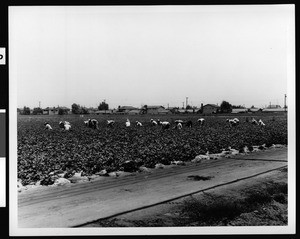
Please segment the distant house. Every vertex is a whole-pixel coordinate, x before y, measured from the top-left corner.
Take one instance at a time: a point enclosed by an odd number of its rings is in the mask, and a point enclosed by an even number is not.
[[[97,108],[89,107],[91,108],[87,108],[87,112],[90,114],[97,114],[95,113],[99,110]]]
[[[254,108],[248,108],[248,112],[251,113],[261,112],[263,110],[260,108],[256,108],[252,107]]]
[[[217,113],[220,108],[218,105],[212,104],[207,104],[203,106],[203,114],[208,114]]]
[[[201,108],[193,108],[193,113],[200,113],[201,112]]]
[[[162,106],[156,106],[152,105],[154,106],[147,106],[147,113],[149,114],[153,114],[168,113],[166,112],[168,111],[169,113],[169,110],[168,110],[166,111],[164,107]]]
[[[235,114],[240,113],[247,113],[248,111],[248,109],[244,108],[235,108],[233,109],[232,109],[231,113]]]
[[[133,109],[135,110],[131,110],[127,113],[130,115],[138,115],[142,112],[141,111],[140,109]]]
[[[195,113],[195,110],[193,109],[186,109],[186,113],[193,114],[191,113]]]
[[[265,108],[261,110],[263,111],[262,112],[268,113],[275,112],[283,112],[288,111],[283,108]]]
[[[44,109],[43,110],[43,114],[46,115],[57,115],[58,113],[58,108],[54,107],[48,107]]]
[[[171,114],[172,112],[168,109],[166,109],[162,106],[148,106],[147,109],[147,113],[150,114]]]
[[[282,109],[280,105],[269,105],[269,106],[263,109],[262,112],[267,112],[265,113],[270,112],[284,112],[288,110],[284,108],[283,107]]]
[[[279,105],[268,105],[270,106],[266,107],[266,109],[278,109],[282,107]]]
[[[65,113],[63,114],[69,114],[71,113],[71,109],[67,107],[63,107],[64,106],[60,107],[48,107],[44,109],[43,110],[43,115],[57,115],[59,114],[59,110],[61,110]]]
[[[197,112],[197,109],[179,109],[178,108],[177,113],[182,114],[192,114]]]
[[[42,109],[42,114],[45,115],[49,115],[49,110],[45,109]]]
[[[180,114],[185,114],[186,112],[186,110],[184,109],[178,109],[177,113],[178,112]]]
[[[178,113],[179,108],[177,107],[169,107],[168,109],[171,113],[175,114]]]
[[[120,113],[127,114],[132,110],[138,110],[138,108],[131,106],[122,106],[118,108],[118,112]]]

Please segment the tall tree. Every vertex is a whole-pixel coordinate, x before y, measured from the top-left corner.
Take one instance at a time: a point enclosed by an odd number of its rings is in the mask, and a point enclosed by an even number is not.
[[[98,110],[108,110],[109,109],[109,105],[105,102],[104,101],[100,103],[98,107]]]
[[[220,106],[221,113],[230,113],[232,111],[232,107],[230,103],[226,101],[222,101],[221,105]]]
[[[235,109],[241,109],[246,108],[244,106],[240,105],[232,105],[232,107],[230,108]]]
[[[62,115],[66,114],[65,110],[61,108],[59,108],[58,111],[58,115]]]
[[[143,114],[147,114],[148,110],[148,106],[146,105],[145,104],[142,108],[141,114],[142,113]]]
[[[23,114],[26,115],[30,115],[30,108],[25,106],[24,106],[23,110]]]
[[[85,107],[81,107],[80,109],[80,113],[83,114],[89,114],[89,112],[87,108]]]
[[[72,109],[72,113],[75,114],[80,114],[80,105],[75,103],[73,103],[71,107]]]
[[[39,107],[35,107],[37,108],[34,108],[32,114],[33,112],[33,115],[43,114],[43,110]]]

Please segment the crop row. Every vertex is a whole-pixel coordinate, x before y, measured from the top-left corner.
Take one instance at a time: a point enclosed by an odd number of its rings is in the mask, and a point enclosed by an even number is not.
[[[287,121],[285,117],[279,118],[269,118],[263,119],[267,126],[263,127],[252,125],[244,120],[236,127],[229,127],[223,117],[207,117],[204,127],[197,125],[194,118],[194,127],[178,130],[172,129],[164,130],[160,127],[152,127],[149,123],[149,118],[131,117],[132,122],[139,120],[144,123],[144,127],[134,127],[126,128],[122,116],[113,128],[106,127],[105,119],[99,118],[99,130],[94,130],[83,126],[83,119],[78,117],[64,118],[71,123],[72,127],[70,131],[59,130],[58,121],[62,118],[54,117],[18,118],[18,176],[24,185],[44,179],[50,172],[57,171],[78,172],[83,171],[87,176],[105,169],[109,172],[112,171],[121,170],[124,162],[130,160],[140,166],[153,167],[158,163],[169,164],[174,160],[189,161],[199,154],[204,154],[208,151],[212,153],[219,153],[222,149],[230,147],[240,149],[246,146],[258,145],[287,144]],[[46,120],[53,126],[52,132],[45,130],[43,124]]]

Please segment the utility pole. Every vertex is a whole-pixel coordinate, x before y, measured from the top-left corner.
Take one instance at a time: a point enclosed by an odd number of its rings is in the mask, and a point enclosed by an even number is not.
[[[188,105],[188,97],[186,97],[186,109]]]
[[[284,98],[284,107],[286,113],[286,97],[287,97],[285,93]]]
[[[41,102],[39,100],[39,108],[41,108]]]
[[[182,107],[184,110],[184,102],[182,102],[183,106]]]

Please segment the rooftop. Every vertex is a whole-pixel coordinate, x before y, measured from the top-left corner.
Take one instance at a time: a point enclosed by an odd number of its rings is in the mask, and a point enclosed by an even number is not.
[[[266,108],[261,111],[268,112],[280,112],[278,111],[283,112],[286,110],[283,108]]]
[[[138,109],[138,108],[131,106],[122,106],[118,109],[125,110],[131,110]]]
[[[215,104],[207,104],[202,107],[211,106],[217,108],[221,108],[217,105]]]
[[[148,108],[146,109],[152,109],[165,108],[163,106],[159,105],[151,105],[146,107]]]

